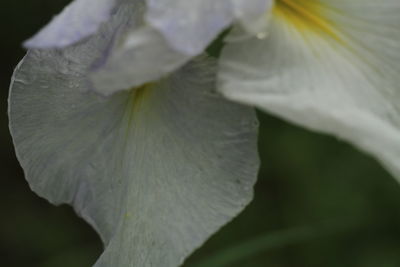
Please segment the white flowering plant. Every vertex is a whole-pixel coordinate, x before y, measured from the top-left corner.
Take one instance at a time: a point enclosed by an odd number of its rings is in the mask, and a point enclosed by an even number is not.
[[[246,207],[253,197],[253,189],[259,169],[259,159],[257,149],[258,125],[255,108],[309,129],[339,137],[376,158],[396,179],[400,177],[400,52],[400,1],[391,0],[189,0],[74,0],[46,26],[23,44],[29,50],[13,73],[9,99],[9,122],[17,156],[32,190],[55,204],[67,203],[99,233],[104,244],[104,251],[94,266],[101,267],[149,266],[164,267],[179,266],[197,248]],[[215,59],[206,54],[206,49],[219,35],[222,43],[221,52]]]

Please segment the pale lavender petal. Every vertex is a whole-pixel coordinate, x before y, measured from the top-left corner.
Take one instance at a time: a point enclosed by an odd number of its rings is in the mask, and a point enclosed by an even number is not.
[[[250,21],[249,16],[256,18],[265,14],[271,1],[269,0],[247,0],[247,5],[243,5],[243,0],[147,0],[148,10],[146,17],[148,23],[160,31],[172,46],[179,51],[188,55],[195,55],[201,53],[214,38],[224,29],[231,25],[236,19]]]
[[[61,48],[75,43],[95,33],[101,24],[109,19],[118,0],[75,0],[70,4],[46,26],[33,37],[24,43],[25,47],[30,48]]]

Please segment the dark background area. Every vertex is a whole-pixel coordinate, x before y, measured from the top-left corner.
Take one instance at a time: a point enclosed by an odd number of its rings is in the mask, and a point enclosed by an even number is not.
[[[245,211],[213,237],[187,260],[185,267],[249,266],[254,267],[400,267],[400,188],[396,181],[373,159],[334,138],[310,132],[264,114],[260,114],[261,125],[260,150],[262,165],[259,180],[255,189],[255,199]],[[101,253],[102,245],[95,232],[67,206],[54,207],[31,192],[15,157],[7,124],[7,102],[8,88],[12,71],[24,54],[21,43],[33,34],[70,1],[64,0],[3,0],[0,5],[1,34],[0,51],[0,121],[1,171],[0,204],[1,215],[0,226],[0,266],[67,267],[91,266]]]

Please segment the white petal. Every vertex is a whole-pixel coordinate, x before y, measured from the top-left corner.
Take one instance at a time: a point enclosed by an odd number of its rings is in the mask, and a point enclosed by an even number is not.
[[[159,32],[143,24],[144,4],[140,1],[126,1],[120,3],[106,23],[102,24],[96,33],[85,39],[64,49],[62,53],[68,53],[71,62],[65,65],[61,64],[59,67],[64,68],[69,65],[73,64],[75,68],[83,68],[89,73],[91,85],[84,88],[93,90],[103,95],[109,95],[121,90],[130,90],[131,88],[159,78],[164,76],[183,65],[191,58],[172,50],[170,46],[164,39]],[[91,63],[84,61],[92,57]]]
[[[265,25],[264,20],[260,19],[272,0],[262,0],[198,1],[185,1],[167,0],[159,3],[158,0],[149,0],[146,18],[149,24],[144,21],[144,0],[94,0],[75,0],[58,16],[47,26],[35,36],[26,42],[26,47],[43,49],[60,48],[72,45],[79,46],[91,39],[110,39],[107,48],[103,50],[103,55],[91,68],[94,87],[98,92],[107,95],[122,90],[127,90],[132,87],[164,76],[183,65],[195,55],[202,53],[206,46],[225,28],[231,24],[233,20],[237,20],[252,34],[262,29]],[[102,28],[113,27],[105,33]]]
[[[293,0],[277,0],[272,13],[268,37],[263,40],[256,39],[229,44],[222,54],[220,80],[221,90],[228,98],[259,107],[314,130],[330,133],[347,140],[377,157],[400,179],[400,71],[400,2],[396,0],[375,1],[371,0],[321,0],[317,1]]]
[[[257,0],[259,1],[253,0],[252,1],[246,0],[231,0],[234,4],[234,12],[239,24],[241,24],[248,34],[253,35],[265,32],[268,22],[265,18],[265,13],[272,8],[274,1],[272,0],[264,1],[266,0]]]
[[[149,27],[140,26],[125,36],[119,46],[114,49],[108,59],[103,64],[92,69],[93,73],[91,75],[92,80],[97,91],[105,95],[109,95],[120,90],[125,90],[162,77],[177,69],[192,58],[182,54],[172,49],[158,31]]]
[[[25,43],[25,46],[31,48],[58,48],[67,46],[77,42],[95,33],[103,22],[107,21],[110,17],[117,0],[75,0],[65,8],[65,9],[37,34]]]
[[[90,0],[75,0],[67,8],[39,33],[25,44],[29,47],[50,49],[74,45],[79,50],[83,46],[89,48],[93,46],[97,49],[97,42],[104,42],[101,57],[90,67],[93,89],[106,96],[121,90],[128,90],[133,87],[164,76],[186,63],[195,55],[200,54],[214,37],[236,17],[246,28],[255,30],[261,27],[259,21],[260,15],[265,11],[268,0],[252,0],[252,5],[244,4],[244,0],[232,0],[228,3],[220,1],[209,5],[198,2],[199,10],[190,11],[193,15],[188,18],[194,20],[192,24],[185,24],[184,31],[173,32],[174,36],[166,34],[165,30],[171,25],[177,25],[181,22],[181,18],[174,17],[175,13],[186,12],[186,8],[194,7],[186,2],[171,10],[167,9],[148,8],[148,19],[152,20],[152,15],[159,15],[156,25],[161,31],[145,23],[143,16],[145,12],[144,1],[118,0],[101,0],[93,4]],[[186,41],[198,46],[196,52],[190,53],[175,46],[175,41],[184,46]],[[207,18],[203,17],[205,11],[212,11]],[[213,25],[213,21],[225,21],[225,23]],[[156,7],[160,7],[157,3],[153,3]],[[161,27],[159,23],[167,23]]]
[[[144,7],[142,1],[124,1],[119,4],[107,22],[103,24],[95,34],[69,47],[64,51],[71,51],[76,62],[80,62],[82,58],[87,58],[89,54],[97,54],[97,58],[87,67],[92,85],[90,89],[94,90],[103,95],[109,95],[121,90],[127,90],[164,76],[185,64],[191,57],[182,54],[173,50],[160,33],[154,29],[143,23]]]
[[[10,96],[10,125],[18,157],[33,190],[53,203],[68,203],[100,233],[105,244],[105,250],[95,266],[177,266],[196,248],[223,225],[234,217],[252,199],[252,187],[255,181],[258,167],[258,159],[256,149],[256,118],[253,110],[224,100],[214,92],[213,67],[193,62],[168,78],[132,91],[125,91],[105,97],[87,90],[86,70],[94,59],[89,57],[75,65],[71,59],[73,51],[59,51],[30,51],[15,71]]]
[[[202,52],[206,47],[220,32],[231,24],[235,19],[242,20],[246,25],[255,24],[256,20],[266,12],[268,6],[272,0],[147,0],[148,10],[146,18],[150,25],[161,31],[164,36],[173,47],[182,53],[189,55],[196,55]]]

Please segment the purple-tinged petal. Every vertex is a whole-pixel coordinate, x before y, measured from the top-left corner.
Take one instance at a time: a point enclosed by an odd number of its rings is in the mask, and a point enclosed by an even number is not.
[[[254,20],[265,14],[272,0],[247,0],[245,6],[242,0],[147,0],[148,12],[147,10],[146,19],[149,24],[159,30],[173,47],[177,50],[188,55],[196,55],[202,52],[215,37],[224,29],[230,26],[236,20],[242,21],[248,24],[253,16]]]
[[[33,37],[24,43],[25,47],[30,48],[42,48],[46,49],[51,48],[61,48],[75,43],[95,33],[101,24],[109,19],[118,0],[75,0],[70,4],[46,26]]]

